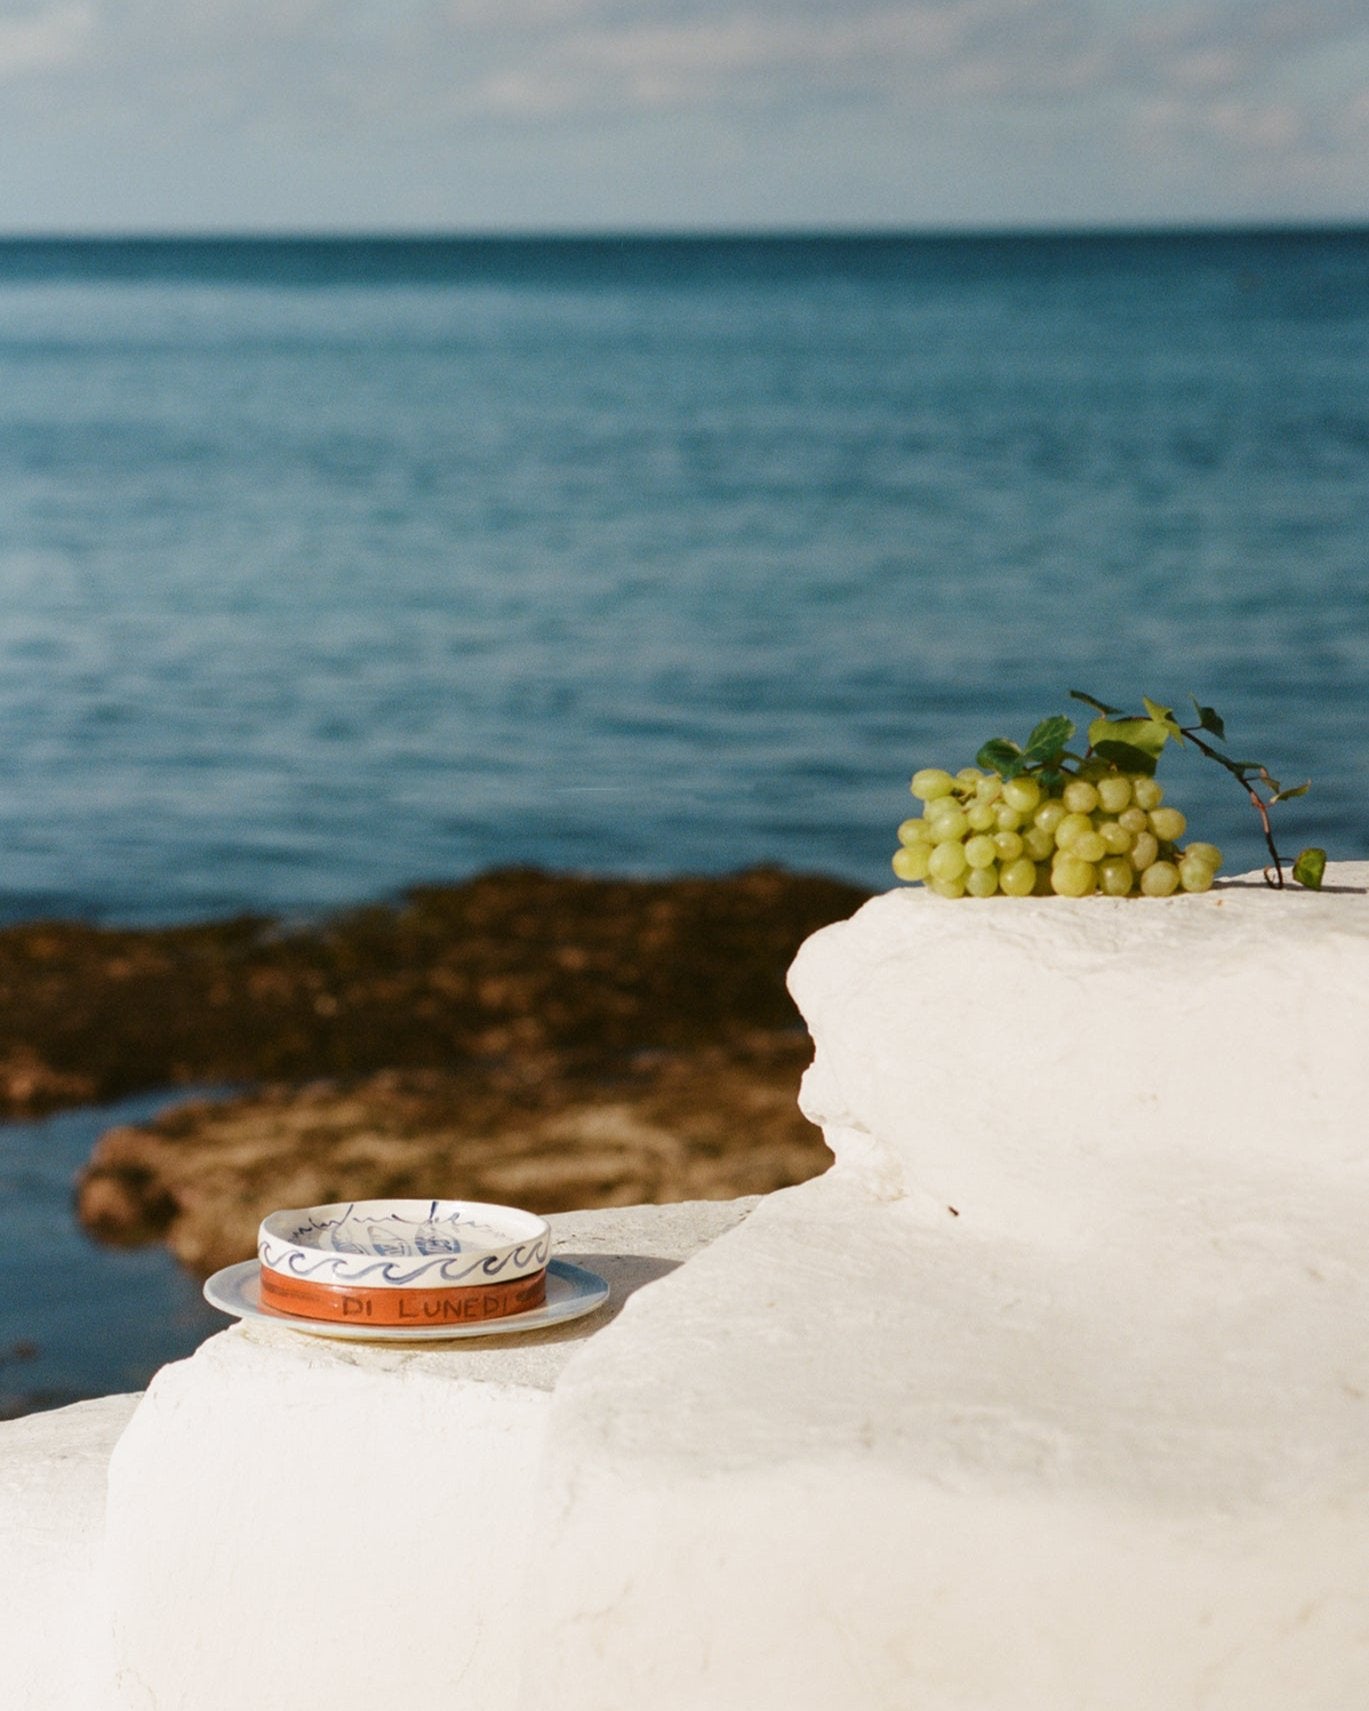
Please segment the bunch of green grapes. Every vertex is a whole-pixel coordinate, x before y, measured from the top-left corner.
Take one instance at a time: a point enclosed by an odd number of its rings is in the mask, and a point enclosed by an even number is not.
[[[1152,776],[1093,766],[1083,774],[1061,780],[1054,794],[1031,775],[1006,778],[968,767],[954,775],[941,769],[922,769],[911,779],[911,793],[923,803],[922,812],[899,827],[900,847],[891,864],[898,879],[923,883],[943,897],[1057,895],[1076,899],[1090,895],[1165,897],[1177,891],[1202,892],[1210,888],[1223,857],[1213,844],[1197,842],[1179,847],[1187,822],[1181,810],[1164,804],[1164,791]]]

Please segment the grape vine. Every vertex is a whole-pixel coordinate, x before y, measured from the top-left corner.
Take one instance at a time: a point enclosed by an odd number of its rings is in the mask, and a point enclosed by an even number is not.
[[[901,823],[891,864],[896,877],[947,898],[1053,896],[1163,897],[1210,889],[1223,862],[1221,850],[1207,842],[1183,842],[1188,817],[1166,798],[1155,771],[1167,743],[1189,744],[1238,783],[1259,816],[1269,858],[1263,877],[1275,889],[1285,885],[1285,863],[1273,838],[1271,809],[1308,791],[1307,783],[1286,789],[1263,762],[1239,759],[1228,752],[1224,722],[1213,708],[1194,701],[1194,721],[1181,723],[1171,708],[1142,697],[1142,712],[1127,712],[1080,690],[1069,695],[1093,710],[1085,744],[1075,748],[1076,720],[1061,713],[1038,722],[1023,745],[999,736],[981,746],[974,765],[953,774],[939,767],[921,767],[909,786],[922,811]],[[1293,882],[1314,890],[1322,887],[1326,852],[1309,847],[1290,865]]]
[[[1067,747],[1076,735],[1076,723],[1066,715],[1056,715],[1039,722],[1023,747],[999,737],[982,746],[976,761],[1005,779],[1034,775],[1045,789],[1053,792],[1091,763],[1101,762],[1129,774],[1153,777],[1161,754],[1168,742],[1191,743],[1198,752],[1224,769],[1241,786],[1258,815],[1270,859],[1263,872],[1267,884],[1278,889],[1284,886],[1285,861],[1275,844],[1269,811],[1274,806],[1307,793],[1308,782],[1285,789],[1262,762],[1237,759],[1225,752],[1225,724],[1214,708],[1194,702],[1196,722],[1182,725],[1171,708],[1142,697],[1143,713],[1129,713],[1084,692],[1071,689],[1070,697],[1091,707],[1098,716],[1087,726],[1088,749],[1081,756]],[[1290,866],[1293,881],[1312,890],[1321,888],[1327,854],[1317,847],[1304,849]]]

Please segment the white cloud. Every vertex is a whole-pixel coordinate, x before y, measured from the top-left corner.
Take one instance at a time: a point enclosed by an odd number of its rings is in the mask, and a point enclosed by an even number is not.
[[[1177,155],[1200,144],[1215,142],[1244,152],[1285,154],[1309,141],[1308,124],[1292,103],[1229,97],[1195,107],[1173,98],[1157,97],[1140,102],[1136,111],[1138,140],[1145,149]]]
[[[255,111],[298,112],[302,124],[315,122],[325,105],[344,123],[348,111],[452,121],[468,115],[544,116],[737,107],[744,112],[785,103],[809,111],[826,100],[859,100],[924,112],[969,100],[998,105],[1168,99],[1196,103],[1253,94],[1308,55],[1331,46],[1359,47],[1369,72],[1369,0],[1173,0],[1161,5],[1105,0],[102,0],[98,20],[90,0],[68,0],[64,5],[0,21],[0,75],[73,60],[97,30],[102,64],[125,75],[131,102],[145,98],[139,79],[156,75],[160,98],[172,102],[178,76],[202,98],[216,84]]]
[[[1109,10],[1095,0],[905,0],[896,4],[813,4],[811,0],[745,0],[666,10],[658,0],[632,6],[582,0],[562,8],[540,0],[510,0],[522,25],[518,38],[503,38],[493,0],[453,0],[451,50],[456,57],[482,42],[493,51],[479,78],[455,88],[479,110],[538,114],[789,103],[799,106],[850,96],[927,111],[967,100],[1001,104],[1176,101],[1197,109],[1221,99],[1254,98],[1302,60],[1332,47],[1360,53],[1369,74],[1369,5],[1360,0],[1181,0],[1162,8]],[[1239,102],[1213,123],[1237,136]]]
[[[970,86],[980,75],[975,39],[992,33],[1024,10],[1024,0],[924,0],[920,3],[821,11],[809,6],[715,10],[671,22],[647,14],[614,24],[586,18],[574,29],[547,30],[540,40],[524,44],[516,69],[491,71],[474,92],[479,107],[542,113],[722,105],[795,104],[856,96],[935,103]],[[1026,0],[1026,9],[1049,21],[1059,0]],[[985,86],[991,88],[1000,76],[996,63]]]
[[[50,0],[0,1],[0,79],[8,80],[0,130],[37,153],[44,136],[98,149],[100,137],[156,137],[160,162],[215,158],[221,183],[236,159],[311,162],[322,177],[330,159],[362,161],[370,183],[391,165],[413,183],[445,155],[459,175],[466,159],[536,159],[566,149],[557,171],[599,175],[627,135],[652,158],[624,163],[621,175],[683,182],[695,154],[744,163],[770,150],[776,169],[803,178],[784,151],[797,140],[841,136],[843,181],[900,187],[911,180],[907,162],[935,158],[998,180],[1004,202],[1018,184],[1067,186],[1072,160],[1096,187],[1131,176],[1133,187],[1230,186],[1288,182],[1314,200],[1320,183],[1344,205],[1357,173],[1369,183],[1369,119],[1360,96],[1369,83],[1369,0]],[[911,202],[889,217],[917,217]]]
[[[1117,39],[1113,74],[1119,87],[1201,101],[1223,94],[1264,100],[1302,64],[1331,52],[1356,57],[1369,72],[1369,6],[1362,0],[1252,0],[1233,5],[1232,0],[1190,0],[1155,19],[1139,21]],[[1316,89],[1307,89],[1299,98],[1316,101]]]
[[[504,105],[540,113],[603,110],[605,103],[629,108],[668,109],[763,97],[777,86],[786,91],[796,77],[820,63],[829,76],[834,65],[848,56],[814,24],[740,14],[731,17],[674,24],[651,21],[614,29],[595,27],[553,40],[510,75],[495,72],[475,92],[477,103],[492,110]]]
[[[0,13],[0,81],[69,64],[82,56],[96,23],[93,6],[77,2],[9,17]]]

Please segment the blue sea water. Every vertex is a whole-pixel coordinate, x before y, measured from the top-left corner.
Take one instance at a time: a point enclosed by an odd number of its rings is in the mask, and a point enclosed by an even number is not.
[[[203,1339],[229,1323],[203,1300],[200,1288],[162,1247],[123,1251],[99,1247],[82,1233],[70,1215],[72,1180],[102,1132],[119,1124],[145,1121],[170,1101],[153,1093],[110,1105],[64,1112],[33,1122],[0,1124],[0,1421],[96,1395],[141,1390],[159,1365],[189,1355]]]
[[[1278,811],[1283,845],[1369,855],[1369,231],[980,238],[0,242],[0,920],[51,916],[146,923],[247,911],[306,914],[513,862],[612,873],[711,872],[766,860],[882,886],[915,766],[968,763],[987,736],[1020,736],[1078,686],[1114,702],[1199,696],[1225,714],[1235,749],[1314,789]],[[165,1254],[101,1255],[68,1226],[36,1270],[23,1233],[62,1223],[72,1175],[99,1130],[140,1105],[0,1128],[0,1200],[11,1266],[0,1266],[0,1413],[140,1382],[218,1323]],[[1263,860],[1256,818],[1228,778],[1179,759],[1171,791],[1238,870]]]
[[[1077,685],[1116,702],[1198,695],[1224,713],[1236,747],[1314,790],[1282,811],[1286,842],[1369,852],[1369,232],[987,238],[0,242],[0,918],[179,919],[244,910],[311,912],[512,861],[604,872],[716,871],[768,860],[881,885],[915,765],[967,762],[987,735],[1020,735]],[[1261,860],[1257,823],[1234,784],[1179,767],[1172,790],[1238,867]]]

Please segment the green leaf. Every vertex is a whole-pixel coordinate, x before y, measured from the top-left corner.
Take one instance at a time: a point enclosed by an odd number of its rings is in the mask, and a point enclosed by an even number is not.
[[[1128,773],[1150,776],[1155,773],[1157,765],[1156,756],[1126,742],[1105,739],[1092,744],[1094,754],[1100,758]]]
[[[1121,743],[1144,752],[1153,758],[1157,758],[1171,735],[1170,726],[1154,719],[1132,719],[1113,720],[1104,718],[1093,721],[1089,728],[1089,741],[1096,753],[1102,743]]]
[[[1291,800],[1306,794],[1310,788],[1310,780],[1299,786],[1278,790],[1271,798],[1271,803]]]
[[[1224,723],[1213,707],[1201,705],[1196,698],[1191,697],[1198,716],[1200,728],[1214,735],[1221,741],[1225,741]]]
[[[1175,718],[1172,708],[1166,707],[1152,701],[1148,698],[1142,697],[1143,704],[1150,719],[1164,727],[1172,739],[1181,743],[1185,740],[1183,729]]]
[[[1325,851],[1320,848],[1313,847],[1302,850],[1293,867],[1293,878],[1299,884],[1310,889],[1317,890],[1321,888],[1327,859]]]
[[[1076,690],[1069,690],[1069,696],[1094,708],[1105,717],[1119,714],[1123,710],[1105,703],[1086,693]]]
[[[1058,754],[1074,734],[1076,727],[1073,721],[1062,715],[1058,715],[1046,719],[1039,723],[1030,734],[1023,758],[1029,763],[1043,762]]]
[[[1005,779],[1016,777],[1024,770],[1025,763],[1020,748],[1008,739],[996,738],[985,743],[977,753],[976,762],[979,766],[993,771]]]

